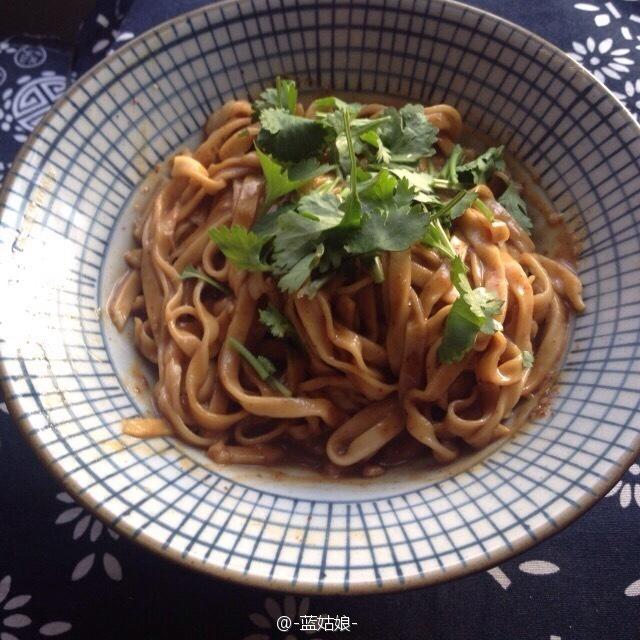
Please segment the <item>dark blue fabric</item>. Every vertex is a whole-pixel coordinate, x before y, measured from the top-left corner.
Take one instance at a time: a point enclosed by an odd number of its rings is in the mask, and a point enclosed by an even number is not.
[[[253,640],[290,637],[332,637],[475,640],[631,639],[639,636],[640,601],[640,466],[634,464],[610,495],[562,533],[497,568],[442,585],[405,593],[364,597],[292,597],[221,582],[171,564],[104,529],[58,487],[35,457],[0,403],[0,640],[9,640],[52,636],[87,639],[240,638]],[[203,4],[198,0],[99,0],[95,12],[86,19],[72,48],[47,38],[16,36],[0,42],[0,182],[26,135],[65,87],[113,48],[161,21]],[[533,3],[528,0],[474,0],[474,4],[531,29],[573,55],[617,93],[635,115],[640,111],[640,2],[631,0],[576,2],[569,0]],[[287,607],[301,614],[348,615],[353,623],[349,632],[306,634],[298,629],[289,636],[276,630],[274,618]]]

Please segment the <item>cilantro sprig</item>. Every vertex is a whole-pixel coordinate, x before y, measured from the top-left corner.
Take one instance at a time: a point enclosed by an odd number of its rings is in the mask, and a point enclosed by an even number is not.
[[[456,253],[447,234],[438,219],[430,224],[422,242],[433,248],[450,261],[450,271],[452,283],[460,295],[453,304],[446,319],[442,341],[438,349],[438,356],[441,362],[446,363],[458,362],[471,350],[479,332],[490,334],[502,330],[502,325],[494,318],[500,311],[504,303],[493,294],[483,287],[472,288],[466,273],[466,267],[461,259]]]
[[[374,282],[384,281],[380,252],[405,250],[420,241],[437,251],[449,262],[452,282],[459,295],[448,314],[438,356],[444,362],[457,362],[470,351],[478,334],[495,332],[502,328],[495,319],[504,304],[491,291],[470,285],[465,265],[455,251],[448,230],[472,205],[492,221],[494,213],[472,189],[491,180],[496,172],[504,172],[503,147],[493,147],[466,163],[464,149],[456,144],[439,172],[429,160],[427,172],[422,161],[434,155],[438,131],[426,118],[422,105],[406,105],[400,109],[388,108],[375,118],[359,118],[360,105],[329,96],[314,101],[314,118],[296,115],[297,90],[293,81],[277,79],[275,87],[265,90],[253,106],[261,127],[255,146],[265,180],[265,194],[261,214],[251,230],[236,226],[211,229],[210,236],[225,256],[240,268],[268,273],[277,279],[279,288],[289,294],[314,296],[338,270],[368,269]],[[515,185],[511,181],[498,201],[527,232],[530,228],[526,207]],[[276,338],[294,338],[295,332],[288,321],[274,306],[259,311],[260,320]],[[274,366],[258,356],[250,360],[243,351],[243,357],[260,368],[259,375],[273,378]],[[325,175],[323,182],[310,191],[311,180]],[[523,366],[531,361],[523,352]]]
[[[183,270],[179,277],[183,280],[190,279],[198,279],[208,284],[221,293],[225,295],[230,295],[231,291],[228,287],[214,280],[194,267],[193,265],[188,265]]]
[[[277,338],[286,338],[297,339],[297,334],[294,327],[285,315],[272,305],[268,305],[266,308],[259,310],[259,318],[261,323],[268,328],[271,334]]]
[[[254,370],[260,379],[268,383],[274,389],[287,398],[292,396],[291,391],[274,375],[277,370],[274,364],[267,358],[261,355],[256,356],[240,342],[236,339],[232,337],[227,339],[228,345],[247,361],[247,362]]]

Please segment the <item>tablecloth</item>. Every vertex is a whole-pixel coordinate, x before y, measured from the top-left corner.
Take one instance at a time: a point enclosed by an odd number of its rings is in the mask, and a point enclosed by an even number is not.
[[[66,494],[41,466],[18,432],[0,398],[0,640],[50,637],[100,639],[227,638],[253,640],[350,637],[355,638],[549,640],[622,640],[640,637],[640,468],[634,463],[609,494],[584,516],[559,534],[498,567],[445,584],[398,594],[346,597],[299,597],[235,585],[187,570],[146,551],[107,529]],[[16,35],[0,41],[0,183],[21,144],[65,86],[115,48],[159,22],[204,3],[198,0],[98,0],[95,11],[85,20],[72,47],[49,37]],[[476,0],[472,3],[531,29],[566,51],[612,89],[637,118],[640,109],[640,0],[574,2],[570,0]],[[276,621],[283,613],[306,624],[285,633],[278,630]],[[342,619],[342,630],[336,631],[335,617]]]

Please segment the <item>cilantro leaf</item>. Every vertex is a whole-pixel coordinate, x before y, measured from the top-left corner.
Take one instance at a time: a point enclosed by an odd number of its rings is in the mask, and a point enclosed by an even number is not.
[[[373,130],[368,130],[359,135],[360,140],[376,148],[376,160],[382,164],[389,164],[391,160],[391,152],[384,144],[377,131]]]
[[[260,355],[256,356],[235,338],[232,337],[227,339],[228,345],[244,358],[262,380],[267,382],[272,387],[286,397],[292,397],[291,391],[276,378],[273,376],[276,372],[276,367],[268,358]]]
[[[473,346],[478,332],[478,328],[474,319],[469,317],[466,303],[460,297],[453,304],[446,319],[444,328],[443,337],[438,349],[438,356],[441,362],[446,363],[450,363],[460,361]]]
[[[407,209],[400,208],[383,211],[375,211],[370,214],[365,215],[362,225],[355,236],[347,246],[347,250],[354,254],[363,254],[378,251],[404,251],[422,238],[429,218],[423,213],[412,213]]]
[[[320,165],[316,159],[307,159],[287,168],[259,149],[255,149],[264,174],[266,186],[266,194],[263,209],[267,211],[277,199],[299,188],[312,179],[327,172],[331,169],[330,165]]]
[[[493,318],[500,310],[503,303],[483,287],[479,287],[460,296],[453,304],[446,319],[442,341],[438,349],[438,355],[441,362],[448,363],[460,361],[472,348],[478,332],[491,334],[502,329],[502,325]]]
[[[533,355],[530,351],[526,351],[526,350],[521,352],[522,361],[522,365],[524,369],[529,369],[533,367],[535,359]]]
[[[344,110],[348,110],[352,112],[354,118],[360,110],[361,105],[357,103],[348,103],[334,96],[328,96],[326,97],[318,98],[312,102],[311,106],[315,108],[316,112],[323,113]]]
[[[278,285],[281,290],[290,293],[294,293],[300,289],[310,278],[313,270],[318,264],[324,252],[324,244],[319,244],[312,253],[306,255],[301,259],[279,280]]]
[[[339,208],[339,200],[333,193],[312,193],[302,197],[296,205],[295,210],[286,211],[279,216],[277,223],[277,230],[274,240],[274,267],[277,272],[284,273],[291,269],[307,254],[316,250],[316,246],[321,242],[321,236],[324,231],[336,227],[341,223],[344,214]]]
[[[424,113],[424,106],[415,104],[407,104],[398,111],[394,108],[386,109],[383,116],[389,116],[389,121],[382,124],[378,131],[381,141],[389,150],[391,161],[401,163],[410,163],[418,161],[421,157],[429,157],[435,153],[433,146],[436,141],[438,130],[429,122]]]
[[[448,185],[443,184],[437,179],[428,173],[414,170],[405,166],[398,167],[396,166],[390,166],[389,171],[393,173],[396,177],[406,179],[409,185],[418,192],[413,199],[427,205],[437,205],[441,204],[439,197],[434,194],[434,187],[447,187]]]
[[[369,181],[364,189],[360,193],[363,203],[367,202],[370,207],[372,203],[384,202],[391,199],[395,193],[398,181],[388,170],[384,169],[377,174]],[[408,184],[406,180],[404,184]]]
[[[346,246],[347,251],[356,254],[364,254],[379,251],[403,251],[423,237],[428,221],[428,216],[421,212],[412,211],[411,205],[416,193],[404,178],[399,181],[388,170],[382,170],[361,194],[363,207],[366,211],[360,227],[355,231],[353,237]]]
[[[507,188],[497,201],[507,210],[507,211],[519,226],[528,234],[531,232],[533,226],[532,222],[527,213],[527,207],[518,190],[514,183],[510,182]]]
[[[285,315],[272,305],[268,305],[267,308],[259,310],[259,314],[260,322],[267,327],[273,336],[279,338],[286,338],[284,337],[297,338],[294,327]]]
[[[459,191],[456,195],[433,212],[432,218],[438,218],[448,225],[463,214],[471,206],[477,201],[477,193],[470,191]]]
[[[453,304],[446,319],[442,341],[438,349],[439,360],[444,363],[456,362],[462,359],[472,347],[478,332],[489,334],[502,330],[502,325],[493,317],[501,311],[503,302],[483,287],[472,288],[466,274],[466,268],[461,258],[456,255],[450,240],[440,221],[436,219],[430,223],[423,237],[423,242],[435,249],[451,261],[450,274],[452,283],[459,293],[459,297]]]
[[[194,267],[193,265],[188,265],[183,270],[179,277],[183,280],[193,278],[201,280],[208,284],[225,295],[230,295],[231,293],[230,289],[226,286],[214,280]]]
[[[440,221],[436,219],[428,225],[422,239],[423,244],[436,250],[449,259],[453,261],[457,257],[449,238]]]
[[[254,112],[258,115],[263,111],[270,108],[274,108],[287,109],[291,114],[295,112],[298,94],[295,81],[283,79],[278,76],[276,79],[276,86],[268,88],[260,94],[260,95],[253,103]]]
[[[495,170],[505,170],[505,164],[502,155],[504,148],[503,146],[489,148],[475,159],[457,167],[456,171],[459,182],[466,186],[479,185],[487,182]]]
[[[261,253],[269,238],[263,237],[238,225],[230,227],[222,226],[209,229],[210,238],[230,261],[238,268],[254,271],[269,271],[271,267],[262,260]]]
[[[260,117],[261,128],[257,138],[257,143],[259,147],[279,160],[287,162],[297,162],[304,159],[319,155],[324,147],[327,130],[321,121],[294,115],[283,109],[270,108],[261,112]]]

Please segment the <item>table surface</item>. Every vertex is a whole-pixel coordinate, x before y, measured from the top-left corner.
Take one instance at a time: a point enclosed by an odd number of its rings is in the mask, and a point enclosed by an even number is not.
[[[494,569],[441,585],[398,594],[349,597],[298,597],[230,584],[179,567],[146,551],[110,531],[81,508],[48,475],[19,434],[0,399],[0,640],[50,637],[75,638],[226,638],[256,640],[346,636],[355,638],[549,640],[639,638],[640,609],[640,466],[634,463],[610,494],[565,531]],[[112,49],[163,20],[205,3],[200,0],[100,0],[70,43],[53,37],[16,34],[0,40],[0,182],[35,121],[21,113],[16,95],[20,86],[54,75],[62,76],[68,84]],[[556,0],[534,3],[529,0],[476,0],[469,2],[531,29],[571,54],[614,91],[637,118],[640,110],[640,0],[582,1]],[[277,630],[275,621],[283,612],[291,616],[347,616],[351,630],[331,631],[331,626],[310,635],[298,627],[288,635]],[[36,112],[44,114],[56,97],[41,91]],[[317,626],[317,619],[304,618],[311,625]]]

